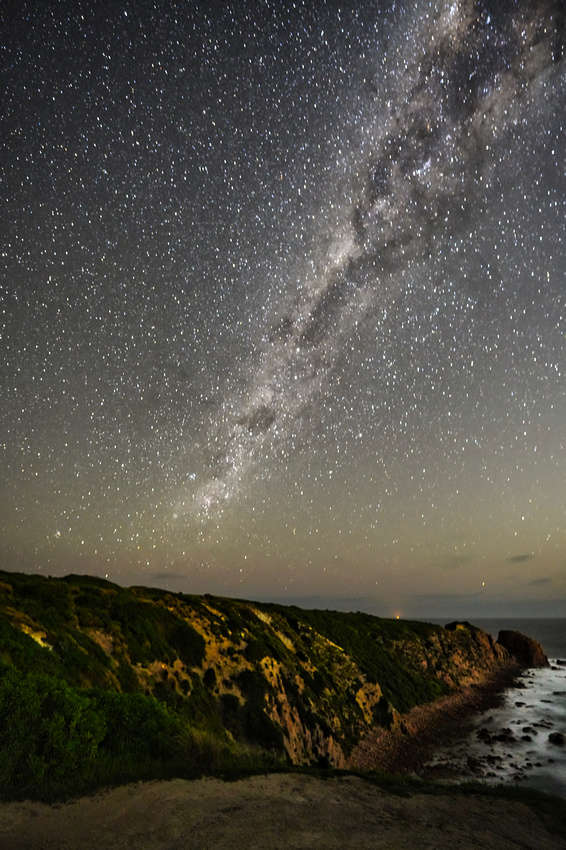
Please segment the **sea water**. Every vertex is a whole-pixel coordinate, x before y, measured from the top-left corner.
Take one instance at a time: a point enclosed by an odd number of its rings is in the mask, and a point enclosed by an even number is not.
[[[471,721],[471,730],[465,738],[449,742],[436,750],[427,767],[458,779],[479,779],[486,782],[507,782],[527,785],[566,798],[566,744],[554,743],[551,736],[561,733],[566,738],[566,619],[475,619],[473,624],[496,637],[500,630],[508,629],[520,631],[540,642],[549,659],[550,668],[530,669],[523,672],[515,686],[506,690],[500,706],[477,715]]]

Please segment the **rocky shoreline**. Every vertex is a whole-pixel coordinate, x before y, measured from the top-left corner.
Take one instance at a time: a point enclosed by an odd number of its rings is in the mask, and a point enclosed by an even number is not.
[[[501,705],[506,690],[516,685],[521,674],[526,668],[549,668],[549,661],[541,645],[528,636],[516,631],[500,631],[498,639],[494,646],[503,648],[506,658],[486,671],[479,672],[476,680],[433,702],[419,705],[400,717],[390,730],[374,726],[360,741],[349,756],[348,767],[366,770],[379,770],[389,773],[427,775],[425,765],[434,748],[456,738],[461,738],[471,729],[473,718],[482,712]],[[472,631],[477,639],[489,641],[493,645],[490,637],[466,622],[454,622],[445,627],[450,630],[465,629]]]
[[[515,683],[521,671],[521,665],[517,662],[510,662],[485,675],[482,681],[464,687],[431,703],[418,706],[403,716],[400,724],[393,731],[375,727],[361,740],[350,755],[347,767],[365,770],[380,770],[384,772],[406,774],[415,773],[420,774],[427,759],[433,749],[450,738],[465,734],[474,715],[500,704],[504,691]]]
[[[512,689],[506,691],[501,705],[485,710],[471,718],[471,730],[465,736],[442,742],[429,761],[425,763],[422,774],[425,778],[454,780],[477,779],[483,782],[523,784],[566,798],[566,674],[566,663],[555,662],[550,668],[543,670],[528,670],[523,672]]]

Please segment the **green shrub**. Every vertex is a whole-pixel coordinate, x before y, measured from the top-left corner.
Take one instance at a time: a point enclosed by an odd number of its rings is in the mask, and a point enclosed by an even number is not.
[[[73,616],[72,599],[69,587],[66,583],[37,575],[27,575],[15,573],[8,573],[13,590],[15,606],[31,617],[34,621],[39,622],[46,628],[51,628],[55,629],[70,622]]]
[[[244,651],[244,656],[248,662],[253,663],[260,662],[263,658],[271,656],[271,657],[275,657],[274,653],[269,649],[264,641],[260,639],[252,639],[247,645]]]
[[[201,666],[205,652],[205,642],[203,637],[187,623],[167,609],[153,603],[139,601],[126,594],[120,594],[112,602],[110,613],[113,621],[119,625],[127,645],[132,663],[146,664],[156,660],[171,664],[178,658],[191,667]]]
[[[84,628],[96,628],[110,631],[112,627],[112,620],[110,616],[108,608],[109,604],[109,593],[97,587],[84,586],[86,587],[80,587],[80,591],[75,597],[75,608],[80,626]]]
[[[0,662],[0,671],[3,665],[14,666],[22,672],[42,672],[54,675],[63,675],[63,669],[59,658],[46,647],[40,646],[33,638],[4,620],[0,618],[0,645],[1,649]]]
[[[175,755],[175,736],[179,734],[182,728],[180,720],[171,714],[158,700],[140,693],[121,694],[100,690],[90,692],[91,699],[97,711],[104,716],[106,729],[100,746],[113,754],[129,752],[161,759],[169,759]]]
[[[178,750],[182,755],[189,771],[197,773],[205,773],[221,769],[233,763],[233,750],[227,742],[208,732],[185,726],[177,737],[176,744]]]
[[[0,794],[4,797],[30,796],[34,798],[52,799],[63,794],[83,792],[94,786],[110,782],[177,774],[182,775],[187,766],[179,755],[178,741],[185,725],[154,698],[138,694],[120,694],[102,690],[79,691],[52,677],[34,673],[24,674],[11,668],[0,677]]]
[[[64,671],[64,678],[67,683],[81,687],[109,686],[110,681],[109,673],[110,667],[110,662],[108,657],[97,643],[78,630],[71,631],[67,629],[61,629],[53,641],[53,654],[59,658]]]
[[[23,674],[15,670],[9,670],[0,679],[0,787],[4,793],[24,791],[31,794],[39,794],[45,784],[55,787],[67,784],[71,777],[89,770],[97,756],[98,748],[107,731],[104,717],[85,694],[81,694],[60,680],[36,673]]]
[[[216,684],[217,679],[215,669],[209,666],[206,670],[203,677],[203,682],[206,687],[212,690]]]
[[[122,693],[134,693],[141,692],[141,685],[135,673],[130,664],[126,662],[120,664],[116,672],[116,675],[120,685]]]
[[[264,709],[258,705],[247,701],[242,710],[243,718],[242,724],[244,736],[244,740],[249,743],[258,745],[268,752],[284,753],[284,739],[282,730],[280,726],[271,720]]]

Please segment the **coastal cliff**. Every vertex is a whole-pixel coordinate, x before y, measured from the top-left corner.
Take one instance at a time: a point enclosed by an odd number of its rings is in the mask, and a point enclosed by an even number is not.
[[[479,685],[495,673],[529,663],[526,651],[535,652],[530,643],[502,643],[469,623],[454,623],[445,628],[427,623],[382,619],[365,614],[310,610],[208,596],[193,596],[140,587],[126,589],[98,578],[72,575],[59,579],[0,572],[0,747],[13,748],[13,729],[23,741],[27,722],[31,748],[35,735],[47,775],[56,761],[56,748],[40,744],[39,726],[48,739],[54,735],[76,737],[75,750],[86,747],[93,765],[116,750],[139,752],[141,729],[149,758],[195,766],[197,772],[207,769],[203,740],[220,765],[230,752],[244,746],[286,763],[344,767],[361,739],[372,729],[400,730],[410,711],[470,686]],[[0,789],[14,782],[26,754],[25,745],[10,755],[11,773],[0,778]],[[14,693],[26,700],[26,710],[14,713]],[[211,750],[211,739],[221,743]]]
[[[512,657],[516,658],[520,665],[524,667],[540,668],[549,666],[548,658],[540,644],[531,638],[519,632],[510,630],[504,630],[499,632],[498,639],[498,643],[506,649]]]

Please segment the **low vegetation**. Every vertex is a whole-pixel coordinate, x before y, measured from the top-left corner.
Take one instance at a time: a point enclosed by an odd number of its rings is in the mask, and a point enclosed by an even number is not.
[[[500,658],[483,634],[470,627],[450,631],[430,624],[386,620],[359,613],[316,611],[207,596],[193,596],[140,587],[126,589],[94,577],[72,575],[59,579],[0,571],[0,795],[5,799],[27,796],[50,799],[131,780],[177,776],[193,777],[205,773],[226,774],[235,770],[297,765],[343,767],[352,749],[372,724],[390,727],[411,707],[434,699],[491,668]]]

